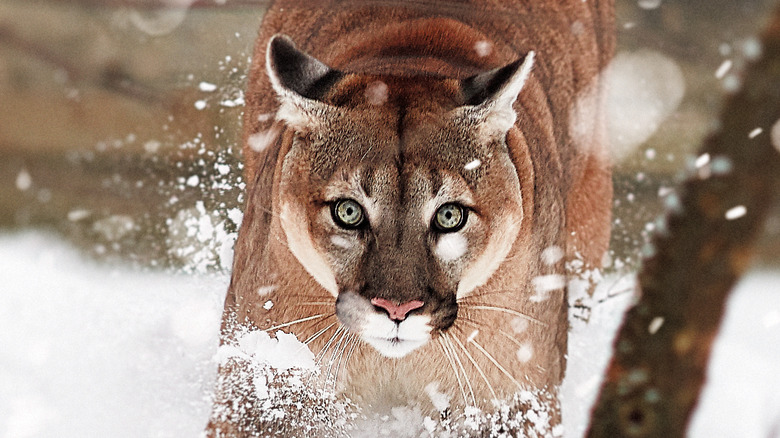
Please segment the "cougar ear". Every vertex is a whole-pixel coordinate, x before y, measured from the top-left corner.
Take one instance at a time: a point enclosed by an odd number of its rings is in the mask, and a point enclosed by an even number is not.
[[[284,120],[294,126],[309,126],[319,123],[330,112],[336,108],[321,101],[321,97],[341,78],[343,74],[304,52],[297,49],[292,41],[288,36],[281,34],[276,34],[269,40],[266,53],[266,70],[273,88],[277,95],[281,105],[276,118]]]
[[[465,104],[456,110],[463,116],[473,120],[496,132],[505,133],[514,125],[517,117],[513,105],[529,76],[534,62],[535,53],[530,51],[522,58],[505,66],[470,77],[462,80],[460,85]]]

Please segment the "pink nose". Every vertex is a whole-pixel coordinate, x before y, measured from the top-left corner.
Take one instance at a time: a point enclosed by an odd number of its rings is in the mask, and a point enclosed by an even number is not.
[[[384,309],[388,312],[390,320],[396,321],[400,321],[404,320],[409,312],[423,306],[424,302],[417,300],[408,301],[408,302],[396,305],[396,304],[386,299],[376,297],[371,299],[371,303],[376,306]]]

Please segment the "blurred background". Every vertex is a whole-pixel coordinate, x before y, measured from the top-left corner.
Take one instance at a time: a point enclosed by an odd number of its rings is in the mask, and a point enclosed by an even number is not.
[[[33,228],[53,231],[97,259],[195,271],[224,270],[242,207],[240,137],[243,90],[256,31],[267,2],[263,0],[0,0],[0,232]],[[761,55],[757,36],[773,3],[768,0],[663,2],[659,0],[617,0],[618,43],[626,73],[616,88],[615,125],[630,124],[616,137],[614,259],[634,267],[654,219],[663,213],[663,199],[695,165],[695,150],[703,136],[715,127],[724,94],[739,87],[740,73],[747,61]],[[780,253],[780,216],[776,212],[768,223],[760,254],[760,263],[775,263]]]

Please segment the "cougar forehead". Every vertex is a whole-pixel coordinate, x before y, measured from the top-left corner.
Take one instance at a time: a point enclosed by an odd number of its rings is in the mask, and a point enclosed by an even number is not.
[[[436,191],[442,185],[440,173],[445,172],[453,176],[448,182],[464,181],[472,190],[477,190],[492,167],[498,167],[502,177],[514,171],[504,143],[505,132],[492,133],[481,130],[478,123],[460,115],[456,109],[463,105],[454,80],[429,78],[365,77],[352,75],[334,86],[324,101],[334,106],[317,124],[300,127],[292,152],[304,152],[311,178],[310,184],[337,184],[341,181],[359,182],[364,189],[377,190],[384,186],[399,186],[401,176],[412,177],[415,172],[430,172],[428,182],[432,182]],[[373,90],[382,89],[383,99],[378,102]],[[357,180],[353,171],[358,168],[362,169]],[[394,169],[398,178],[384,171]],[[495,184],[495,178],[483,185]],[[520,195],[514,192],[510,196]]]

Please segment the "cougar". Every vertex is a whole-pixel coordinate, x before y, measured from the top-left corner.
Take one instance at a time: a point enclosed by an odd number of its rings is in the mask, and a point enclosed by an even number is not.
[[[567,338],[566,264],[575,261],[596,269],[609,245],[612,190],[606,140],[601,73],[614,51],[612,0],[320,1],[278,0],[271,5],[262,22],[249,75],[244,118],[244,152],[247,195],[223,317],[222,344],[235,343],[238,328],[290,332],[307,345],[334,384],[336,395],[361,409],[406,405],[415,406],[431,418],[457,420],[472,406],[487,413],[500,401],[534,421],[517,394],[533,394],[550,403],[549,425],[527,426],[550,432],[559,421],[556,394],[565,370]],[[221,364],[211,421],[207,429],[209,436],[307,435],[292,411],[259,421],[264,405],[253,392],[241,360]]]

